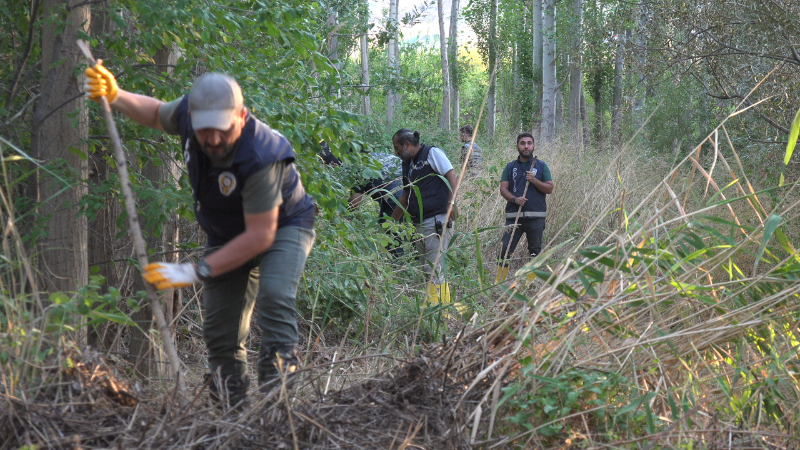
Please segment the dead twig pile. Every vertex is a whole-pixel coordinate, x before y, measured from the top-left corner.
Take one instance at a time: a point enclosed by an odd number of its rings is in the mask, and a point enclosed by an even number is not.
[[[364,449],[386,448],[467,449],[479,439],[486,445],[492,426],[487,401],[496,401],[502,384],[512,341],[507,330],[498,328],[493,331],[477,330],[446,343],[428,347],[418,355],[366,381],[324,397],[318,389],[302,389],[289,401],[276,390],[267,397],[255,396],[253,408],[241,413],[231,412],[223,413],[207,405],[203,386],[197,386],[189,405],[178,407],[165,395],[154,398],[136,394],[128,383],[120,380],[96,352],[73,352],[60,358],[42,372],[41,387],[0,394],[0,450],[13,449],[32,444],[41,448],[142,448],[163,449],[186,448],[335,448]],[[308,376],[306,386],[319,386],[323,369],[318,377]],[[317,368],[309,368],[309,376]]]

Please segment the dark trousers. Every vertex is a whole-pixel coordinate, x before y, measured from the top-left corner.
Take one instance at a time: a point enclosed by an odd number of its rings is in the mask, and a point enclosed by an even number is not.
[[[536,256],[541,252],[543,232],[545,228],[545,218],[524,218],[518,220],[517,226],[512,228],[515,220],[507,219],[505,232],[502,238],[502,244],[500,254],[498,258],[503,266],[508,264],[506,260],[513,254],[523,233],[525,234],[527,242],[529,255],[532,257]]]
[[[379,206],[378,223],[380,225],[389,220],[398,204],[403,192],[400,180],[394,180],[383,188],[390,192],[380,192],[380,197],[372,196],[377,201]],[[392,255],[396,257],[403,256],[404,252],[402,246],[402,241],[396,233],[391,233],[394,237],[394,244],[391,244],[387,247]]]
[[[244,380],[247,372],[246,341],[249,334],[251,318],[255,307],[257,307],[257,323],[262,331],[261,352],[266,353],[268,349],[276,345],[294,346],[298,340],[295,306],[297,289],[308,256],[315,238],[315,231],[293,226],[278,228],[274,244],[264,253],[250,262],[232,271],[205,282],[203,302],[205,313],[203,325],[203,335],[208,351],[209,370],[213,375],[219,368],[223,379]],[[261,355],[258,363],[272,364],[267,355]]]

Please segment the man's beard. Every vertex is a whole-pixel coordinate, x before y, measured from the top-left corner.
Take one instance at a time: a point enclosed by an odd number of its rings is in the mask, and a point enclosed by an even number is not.
[[[231,155],[235,148],[235,145],[227,146],[223,145],[219,146],[213,146],[214,150],[222,149],[222,152],[217,151],[213,153],[208,150],[208,146],[201,144],[202,149],[204,154],[213,162],[218,162],[223,161]]]

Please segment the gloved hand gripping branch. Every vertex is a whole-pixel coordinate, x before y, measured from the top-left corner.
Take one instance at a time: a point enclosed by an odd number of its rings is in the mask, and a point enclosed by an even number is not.
[[[109,104],[112,104],[116,99],[118,95],[118,86],[114,75],[102,65],[102,60],[98,60],[95,66],[86,68],[85,73],[84,86],[85,96],[98,103],[100,98],[105,96]]]
[[[177,288],[190,286],[201,281],[192,263],[165,263],[151,263],[144,267],[143,277],[148,283],[152,284],[159,290],[171,288]]]

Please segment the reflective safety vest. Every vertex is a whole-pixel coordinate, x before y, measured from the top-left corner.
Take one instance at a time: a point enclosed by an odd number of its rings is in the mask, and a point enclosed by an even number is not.
[[[433,147],[422,144],[420,149],[412,160],[404,161],[402,166],[403,180],[408,196],[408,210],[413,222],[421,222],[425,219],[436,215],[445,213],[447,209],[449,196],[449,189],[447,185],[431,166],[428,160],[429,153]],[[419,189],[422,206],[422,211],[420,208],[416,190],[412,185]]]
[[[213,167],[211,161],[203,152],[195,136],[188,110],[188,94],[178,106],[179,130],[193,194],[195,214],[202,229],[207,233],[209,246],[221,246],[245,231],[242,190],[249,176],[278,161],[286,162],[281,193],[283,202],[279,208],[278,226],[300,226],[312,230],[316,214],[313,200],[304,190],[299,174],[294,165],[295,154],[287,139],[248,112],[241,135],[236,144],[236,155],[230,167]]]
[[[544,168],[544,162],[538,159],[531,169],[530,163],[522,163],[517,159],[507,164],[506,169],[509,175],[509,189],[515,197],[521,197],[525,191],[525,186],[528,182],[525,175],[526,170],[536,170],[535,175],[537,179],[542,180]],[[525,197],[528,199],[519,215],[519,219],[528,218],[542,218],[546,217],[546,195],[540,191],[532,184],[528,187]],[[515,219],[519,210],[519,206],[511,202],[507,202],[506,209],[506,218],[511,220]]]

